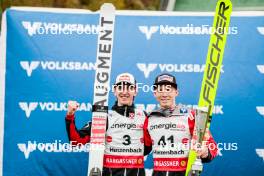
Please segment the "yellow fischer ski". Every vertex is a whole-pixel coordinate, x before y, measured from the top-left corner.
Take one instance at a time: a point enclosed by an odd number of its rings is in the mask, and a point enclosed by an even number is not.
[[[215,99],[219,80],[222,63],[226,41],[230,20],[232,9],[232,4],[230,0],[219,0],[217,4],[214,18],[213,27],[213,31],[211,35],[208,50],[205,69],[201,88],[199,102],[197,107],[208,107],[208,113],[205,126],[206,127],[203,133],[199,139],[203,139],[206,129],[209,130],[211,121],[214,104]],[[191,149],[189,154],[187,167],[185,176],[195,176],[199,175],[202,170],[196,170],[194,164],[197,158],[197,155],[195,151]]]

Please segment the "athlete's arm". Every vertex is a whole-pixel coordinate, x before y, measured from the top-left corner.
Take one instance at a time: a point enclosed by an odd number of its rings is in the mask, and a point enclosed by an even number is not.
[[[91,129],[91,123],[87,123],[81,130],[77,130],[75,123],[75,113],[79,106],[79,105],[80,104],[75,101],[71,101],[71,99],[68,103],[68,108],[67,115],[65,119],[66,125],[66,129],[68,136],[69,140],[71,141],[73,145],[75,145],[79,143],[85,144],[90,141]]]
[[[73,145],[75,145],[79,143],[84,144],[90,142],[91,128],[91,122],[87,123],[84,127],[79,130],[76,128],[75,121],[75,116],[73,115],[67,115],[65,119],[66,125],[66,130],[68,135],[69,141],[71,141]]]
[[[146,118],[144,122],[143,130],[144,134],[144,155],[148,155],[152,150],[152,141],[148,131],[148,117],[146,113],[144,112],[146,116]]]

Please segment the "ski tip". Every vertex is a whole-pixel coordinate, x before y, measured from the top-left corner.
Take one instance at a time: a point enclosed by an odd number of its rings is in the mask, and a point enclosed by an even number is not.
[[[111,3],[104,3],[101,7],[100,9],[101,11],[105,11],[110,12],[115,11],[115,6]]]
[[[92,168],[89,174],[89,176],[102,176],[102,172],[99,168],[95,167],[93,168]]]

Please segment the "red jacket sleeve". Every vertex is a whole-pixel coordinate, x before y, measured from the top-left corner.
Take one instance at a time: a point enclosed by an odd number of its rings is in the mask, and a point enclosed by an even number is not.
[[[85,144],[89,142],[90,142],[91,128],[91,123],[86,124],[81,130],[77,130],[75,123],[75,119],[74,115],[67,115],[65,119],[66,123],[66,128],[69,140],[70,141],[72,142],[72,145],[77,145],[78,143]]]
[[[143,131],[144,129],[144,142],[145,146],[152,146],[152,141],[150,135],[148,131],[148,117],[146,117],[144,124]]]
[[[146,118],[144,122],[143,130],[144,136],[144,155],[148,155],[152,150],[152,141],[150,135],[148,131],[148,118],[146,115]]]

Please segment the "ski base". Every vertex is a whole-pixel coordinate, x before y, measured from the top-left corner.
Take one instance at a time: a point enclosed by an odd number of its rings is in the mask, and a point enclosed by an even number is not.
[[[101,176],[102,174],[102,170],[96,167],[92,168],[89,174],[89,176]]]

